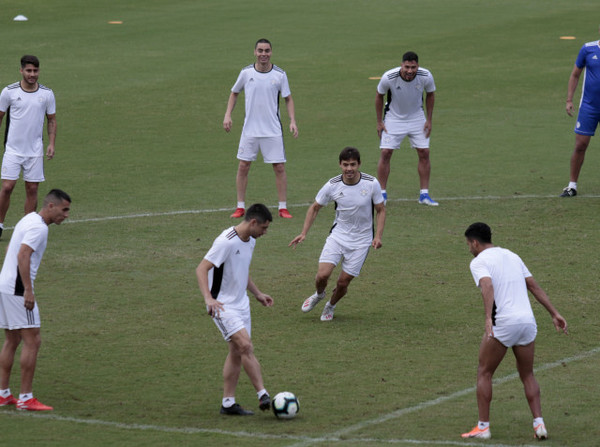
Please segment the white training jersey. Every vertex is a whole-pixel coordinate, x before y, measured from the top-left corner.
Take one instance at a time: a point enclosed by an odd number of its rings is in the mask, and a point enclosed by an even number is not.
[[[249,65],[241,71],[231,91],[238,94],[244,89],[245,99],[245,118],[243,130],[244,135],[250,137],[270,137],[283,135],[280,115],[279,102],[280,96],[285,98],[291,95],[286,72],[274,64],[270,71],[265,73],[257,71],[253,65]]]
[[[384,73],[377,87],[377,92],[382,95],[387,95],[384,119],[388,133],[394,133],[393,128],[394,124],[399,124],[399,122],[418,120],[425,121],[425,116],[423,106],[423,92],[430,93],[435,91],[436,89],[432,74],[426,69],[422,68],[418,68],[416,76],[412,81],[408,82],[402,79],[400,75],[401,67],[396,67]]]
[[[22,244],[25,244],[33,249],[30,265],[30,277],[33,285],[35,279],[47,244],[48,232],[48,226],[37,212],[31,212],[22,218],[15,227],[7,249],[2,269],[0,273],[0,292],[13,295],[23,296],[24,292],[24,287],[18,267],[18,254]]]
[[[507,249],[499,247],[490,247],[478,254],[470,263],[471,272],[477,286],[480,287],[480,279],[486,277],[491,278],[494,291],[494,301],[492,317],[493,325],[506,325],[526,323],[536,323],[528,295],[525,279],[532,276],[519,256]]]
[[[348,185],[344,183],[341,174],[331,179],[321,188],[316,197],[316,202],[325,207],[332,200],[335,204],[335,219],[330,234],[333,239],[347,247],[356,248],[371,244],[374,234],[374,223],[373,219],[374,205],[384,202],[379,182],[375,177],[361,172],[359,183]]]
[[[249,299],[247,293],[247,289],[249,277],[249,269],[256,241],[252,236],[247,242],[241,240],[233,226],[222,232],[214,241],[212,246],[204,258],[216,266],[209,271],[209,286],[212,297],[223,303],[226,310],[249,311]]]
[[[5,152],[24,157],[39,157],[44,155],[43,136],[44,121],[47,115],[54,115],[56,111],[55,97],[52,90],[41,84],[35,92],[25,92],[20,85],[19,81],[4,88],[0,94],[0,111],[7,113],[5,118],[8,131],[5,148]]]

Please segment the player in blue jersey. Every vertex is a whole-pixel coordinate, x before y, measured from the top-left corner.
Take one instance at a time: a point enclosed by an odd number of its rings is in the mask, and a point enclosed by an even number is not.
[[[582,46],[569,79],[566,103],[566,111],[571,117],[574,113],[573,96],[578,85],[580,76],[585,69],[580,105],[575,130],[575,145],[570,162],[570,182],[560,195],[562,197],[572,197],[577,195],[577,182],[584,161],[585,153],[592,137],[600,121],[600,40],[586,43]]]

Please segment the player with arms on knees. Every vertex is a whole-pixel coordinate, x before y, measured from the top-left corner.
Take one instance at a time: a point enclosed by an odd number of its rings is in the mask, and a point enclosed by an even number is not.
[[[410,51],[404,54],[402,58],[402,65],[384,73],[377,87],[375,106],[377,121],[377,132],[380,139],[380,157],[377,169],[377,176],[380,183],[385,202],[387,199],[387,183],[390,172],[390,163],[394,150],[399,149],[404,138],[408,137],[412,147],[416,150],[418,157],[418,171],[420,182],[420,188],[419,203],[430,206],[437,206],[438,202],[432,199],[429,194],[429,187],[431,166],[429,145],[431,132],[436,89],[433,77],[430,71],[419,66],[417,53]],[[423,93],[425,93],[426,114],[423,109]],[[384,108],[384,95],[387,100]]]
[[[52,410],[53,408],[43,404],[34,397],[32,388],[38,353],[41,345],[40,314],[34,288],[34,282],[47,244],[48,228],[51,224],[60,224],[69,216],[71,199],[63,190],[52,189],[45,198],[43,206],[39,213],[33,212],[26,215],[16,225],[9,243],[0,276],[0,326],[5,331],[5,341],[0,354],[0,406],[16,405],[18,410],[39,411]],[[16,351],[21,342],[23,343],[20,359],[21,379],[21,388],[18,400],[13,397],[9,387],[9,382]]]
[[[477,399],[479,414],[478,425],[469,432],[461,434],[463,438],[490,439],[490,407],[492,396],[492,376],[506,354],[508,347],[512,349],[516,359],[517,368],[533,418],[534,436],[539,439],[547,439],[547,432],[541,411],[540,388],[533,372],[535,339],[537,334],[537,326],[528,296],[528,290],[550,314],[556,329],[567,334],[567,322],[557,311],[542,288],[537,283],[519,256],[509,250],[494,246],[490,227],[484,223],[478,222],[469,226],[465,232],[466,241],[470,251],[475,258],[470,262],[470,269],[476,284],[481,290],[485,313],[485,331],[480,345],[477,378]]]
[[[333,201],[335,205],[336,215],[330,234],[327,238],[319,259],[318,269],[315,281],[316,292],[302,303],[302,312],[309,312],[325,297],[328,280],[337,264],[342,262],[342,268],[331,297],[321,314],[321,321],[332,321],[336,304],[346,295],[349,284],[359,274],[368,254],[370,247],[377,249],[381,247],[386,214],[383,197],[379,183],[373,176],[363,173],[359,169],[361,164],[360,153],[355,147],[345,147],[339,155],[339,164],[342,174],[330,179],[319,191],[314,202],[308,209],[301,233],[292,240],[289,245],[294,248],[305,239],[321,208]],[[373,208],[376,213],[376,232],[374,228]]]
[[[257,238],[265,234],[272,220],[272,216],[267,207],[261,204],[255,204],[248,208],[243,221],[236,226],[224,230],[215,240],[211,248],[197,267],[196,273],[200,289],[205,301],[207,311],[229,345],[229,352],[223,368],[224,384],[221,414],[232,415],[253,415],[252,411],[245,409],[235,401],[235,393],[242,365],[257,392],[260,410],[270,409],[270,397],[264,386],[260,365],[254,354],[254,348],[251,339],[251,319],[249,298],[247,294],[248,289],[263,306],[273,306],[273,299],[259,290],[249,275],[249,268]]]

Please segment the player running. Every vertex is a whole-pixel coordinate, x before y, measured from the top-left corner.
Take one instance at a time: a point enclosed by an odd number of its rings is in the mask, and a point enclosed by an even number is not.
[[[360,172],[360,153],[356,148],[347,147],[339,154],[339,163],[342,173],[328,181],[317,194],[315,202],[308,209],[301,234],[295,237],[288,246],[295,247],[304,240],[320,209],[333,201],[335,204],[336,214],[333,226],[321,253],[316,278],[316,292],[304,301],[301,311],[309,313],[325,296],[325,290],[329,279],[336,265],[341,261],[342,269],[330,299],[326,304],[321,315],[321,321],[332,321],[336,304],[346,295],[349,284],[359,273],[366,259],[370,247],[377,249],[381,247],[386,215],[384,201],[379,183],[373,176]],[[376,231],[374,234],[373,207],[376,212]]]

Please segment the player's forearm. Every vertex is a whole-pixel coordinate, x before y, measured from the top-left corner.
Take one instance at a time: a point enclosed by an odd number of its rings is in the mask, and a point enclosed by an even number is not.
[[[375,104],[375,108],[377,120],[378,123],[382,121],[383,119],[383,95],[382,95],[378,93],[376,95]]]
[[[285,98],[287,112],[289,118],[292,123],[295,123],[296,119],[295,118],[295,106],[294,101],[291,95]]]
[[[237,102],[237,97],[238,95],[236,93],[232,92],[229,97],[225,114],[225,117],[230,117],[234,109]]]
[[[47,131],[49,140],[49,144],[53,146],[55,145],[56,136],[57,132],[57,122],[55,117],[50,118],[49,116],[47,124]]]
[[[433,92],[432,93],[428,93],[426,96],[426,112],[427,120],[431,122],[432,120],[435,101],[435,96]]]

